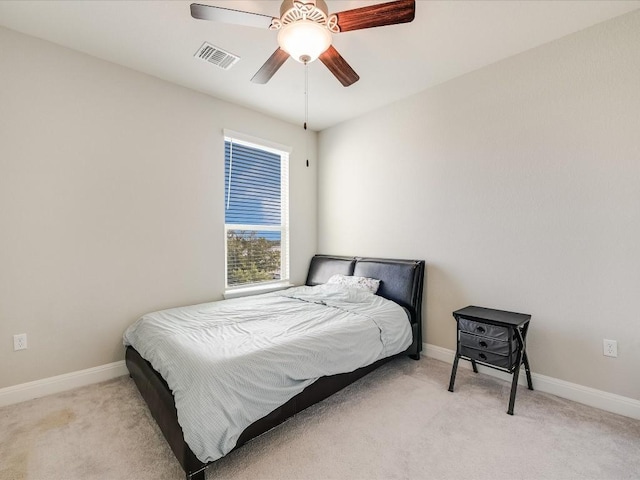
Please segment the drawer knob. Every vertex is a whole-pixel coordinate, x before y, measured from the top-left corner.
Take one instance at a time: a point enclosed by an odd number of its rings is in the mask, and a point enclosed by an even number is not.
[[[476,328],[476,332],[477,331],[481,333],[485,333],[486,329],[485,328],[481,326],[477,326]]]
[[[487,357],[486,356],[484,353],[480,353],[479,356],[481,359],[486,360]]]
[[[488,344],[484,341],[480,341],[479,344],[481,347],[486,348],[488,347]]]

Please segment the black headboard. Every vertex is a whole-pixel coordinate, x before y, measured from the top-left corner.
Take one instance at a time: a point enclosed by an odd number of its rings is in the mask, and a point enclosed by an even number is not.
[[[382,280],[377,294],[395,302],[404,307],[409,311],[411,323],[421,325],[422,315],[422,298],[424,286],[425,261],[421,260],[410,260],[320,255],[315,255],[311,260],[307,278],[306,285],[313,286],[327,282],[330,277],[335,274],[362,276]]]
[[[340,274],[352,277],[356,261],[355,257],[332,256],[326,255],[315,255],[311,260],[307,278],[306,285],[313,286],[323,284],[327,282],[332,275],[336,274]]]

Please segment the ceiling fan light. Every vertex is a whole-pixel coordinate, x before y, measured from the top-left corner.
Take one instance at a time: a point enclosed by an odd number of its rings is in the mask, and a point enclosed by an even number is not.
[[[289,54],[294,59],[302,63],[307,63],[315,60],[330,47],[332,38],[331,34],[327,28],[314,22],[307,20],[300,20],[293,23],[288,24],[282,27],[278,33],[277,38],[279,46]]]

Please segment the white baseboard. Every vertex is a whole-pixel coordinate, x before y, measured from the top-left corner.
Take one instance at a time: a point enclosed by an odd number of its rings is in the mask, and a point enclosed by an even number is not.
[[[550,377],[532,372],[532,380],[534,389],[543,392],[552,394],[563,398],[635,419],[640,419],[640,401],[633,399]],[[434,345],[424,343],[423,347],[426,356],[432,358],[452,364],[455,355],[455,351]],[[511,375],[494,369],[478,365],[478,371],[504,380],[511,381]],[[523,370],[518,379],[518,385],[526,385],[526,377]],[[459,367],[471,369],[471,363],[467,361],[459,362]]]
[[[107,380],[129,374],[124,361],[120,361],[105,365],[13,386],[0,389],[0,407],[21,402]],[[550,377],[532,372],[532,377],[534,389],[631,418],[640,419],[640,401]],[[449,363],[453,363],[455,351],[430,344],[423,344],[425,356]],[[493,369],[478,365],[479,372],[508,381],[512,380],[510,374]],[[459,367],[471,369],[471,363],[464,361],[459,363]],[[519,384],[526,385],[526,375],[520,375]]]
[[[25,401],[56,393],[107,380],[128,374],[124,360],[96,367],[26,383],[0,389],[0,407]]]

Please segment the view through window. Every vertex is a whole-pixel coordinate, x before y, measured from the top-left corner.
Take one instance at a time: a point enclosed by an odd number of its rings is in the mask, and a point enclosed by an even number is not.
[[[288,280],[288,152],[225,136],[225,224],[226,246],[226,287],[247,286]]]

